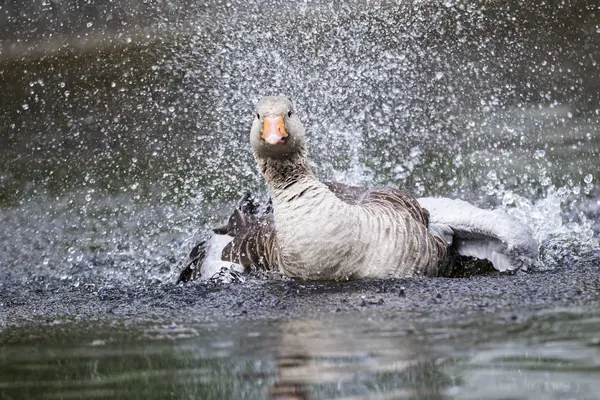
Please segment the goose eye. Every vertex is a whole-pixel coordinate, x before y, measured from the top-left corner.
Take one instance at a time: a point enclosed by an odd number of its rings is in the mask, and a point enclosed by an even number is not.
[[[259,119],[260,121],[261,118],[259,113],[256,114],[257,119]]]
[[[288,114],[287,112],[288,117],[291,117],[293,112],[291,111],[293,110],[288,110]]]

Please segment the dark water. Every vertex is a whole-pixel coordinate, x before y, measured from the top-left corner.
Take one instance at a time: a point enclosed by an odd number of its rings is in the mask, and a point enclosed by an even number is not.
[[[475,320],[443,320],[424,323],[425,317],[414,313],[355,317],[350,315],[279,322],[251,322],[201,325],[181,323],[130,323],[125,321],[85,322],[16,329],[2,332],[3,345],[0,349],[0,393],[6,398],[262,398],[270,396],[282,398],[361,398],[562,399],[566,398],[597,399],[600,392],[600,321],[596,309],[578,307],[572,309],[541,312],[514,320],[498,319],[483,315]]]
[[[263,398],[267,396],[321,398],[600,399],[600,252],[600,168],[600,11],[594,2],[574,1],[565,6],[544,1],[424,4],[369,2],[279,4],[247,3],[159,4],[126,15],[129,6],[114,1],[108,10],[65,1],[19,9],[16,3],[5,9],[0,77],[0,398]],[[232,286],[174,286],[189,250],[211,225],[225,217],[234,201],[247,190],[265,193],[247,144],[252,105],[261,95],[276,92],[293,97],[308,131],[313,163],[320,177],[358,184],[403,187],[417,194],[464,198],[484,207],[501,207],[533,228],[545,267],[526,275],[397,282],[338,287],[335,283],[316,286],[255,280]]]

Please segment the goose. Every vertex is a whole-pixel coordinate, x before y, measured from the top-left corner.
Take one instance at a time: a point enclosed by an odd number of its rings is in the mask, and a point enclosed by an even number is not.
[[[457,255],[490,261],[494,268],[501,271],[523,269],[538,264],[538,245],[528,226],[512,218],[501,210],[484,210],[462,200],[430,197],[417,199],[407,192],[392,188],[366,188],[318,180],[309,165],[304,127],[291,101],[285,96],[265,96],[257,103],[250,133],[250,143],[259,169],[267,184],[270,197],[269,204],[263,207],[251,194],[245,195],[224,225],[213,229],[212,235],[192,250],[189,264],[180,274],[179,281],[211,278],[226,270],[239,274],[253,266],[263,270],[279,272],[287,276],[307,280],[332,280],[398,278],[421,276],[445,276],[451,270]]]

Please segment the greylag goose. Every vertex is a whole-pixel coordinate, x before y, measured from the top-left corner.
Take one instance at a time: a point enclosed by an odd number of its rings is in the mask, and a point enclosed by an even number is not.
[[[281,96],[266,96],[257,103],[250,133],[250,142],[260,171],[267,183],[272,203],[264,211],[249,194],[244,198],[224,226],[215,229],[212,236],[193,249],[188,267],[180,274],[180,280],[187,281],[201,277],[207,280],[224,269],[242,272],[252,265],[264,270],[276,270],[288,276],[309,280],[331,280],[445,275],[455,254],[489,260],[497,270],[512,270],[535,264],[538,256],[538,247],[529,228],[500,211],[483,210],[463,201],[443,198],[416,198],[400,190],[388,188],[365,188],[319,181],[309,167],[304,129],[291,101]]]

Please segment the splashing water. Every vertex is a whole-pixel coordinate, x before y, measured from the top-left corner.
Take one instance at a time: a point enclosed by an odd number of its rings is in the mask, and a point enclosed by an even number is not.
[[[7,117],[0,122],[5,134],[0,174],[2,193],[0,260],[17,280],[54,279],[81,284],[158,284],[172,281],[187,252],[208,228],[226,216],[233,202],[247,191],[266,192],[247,144],[253,103],[264,94],[285,93],[294,100],[307,129],[312,162],[320,177],[361,185],[402,187],[416,194],[462,198],[484,207],[503,205],[512,215],[531,225],[543,248],[546,266],[563,265],[575,242],[585,249],[597,248],[597,211],[582,212],[579,205],[598,199],[597,174],[600,116],[596,79],[599,69],[587,52],[597,51],[597,42],[587,38],[586,50],[576,41],[555,42],[570,35],[581,35],[580,27],[594,23],[581,11],[575,21],[544,7],[507,11],[502,6],[453,4],[434,6],[428,3],[346,2],[337,8],[325,3],[295,4],[284,2],[273,8],[269,24],[263,19],[264,4],[258,1],[245,4],[234,2],[177,8],[177,24],[158,41],[131,42],[111,53],[73,57],[63,54],[1,64],[7,96],[3,103]],[[563,66],[570,59],[581,59],[581,65]],[[513,30],[515,18],[520,23],[518,32]]]
[[[512,216],[527,224],[533,229],[535,239],[541,244],[541,257],[544,267],[549,269],[572,263],[579,260],[591,259],[600,247],[600,240],[594,229],[594,222],[582,212],[577,212],[577,221],[564,222],[565,217],[564,206],[573,206],[572,195],[577,194],[565,187],[557,188],[550,185],[547,196],[536,201],[532,201],[511,192],[506,192],[502,199],[503,205]]]

